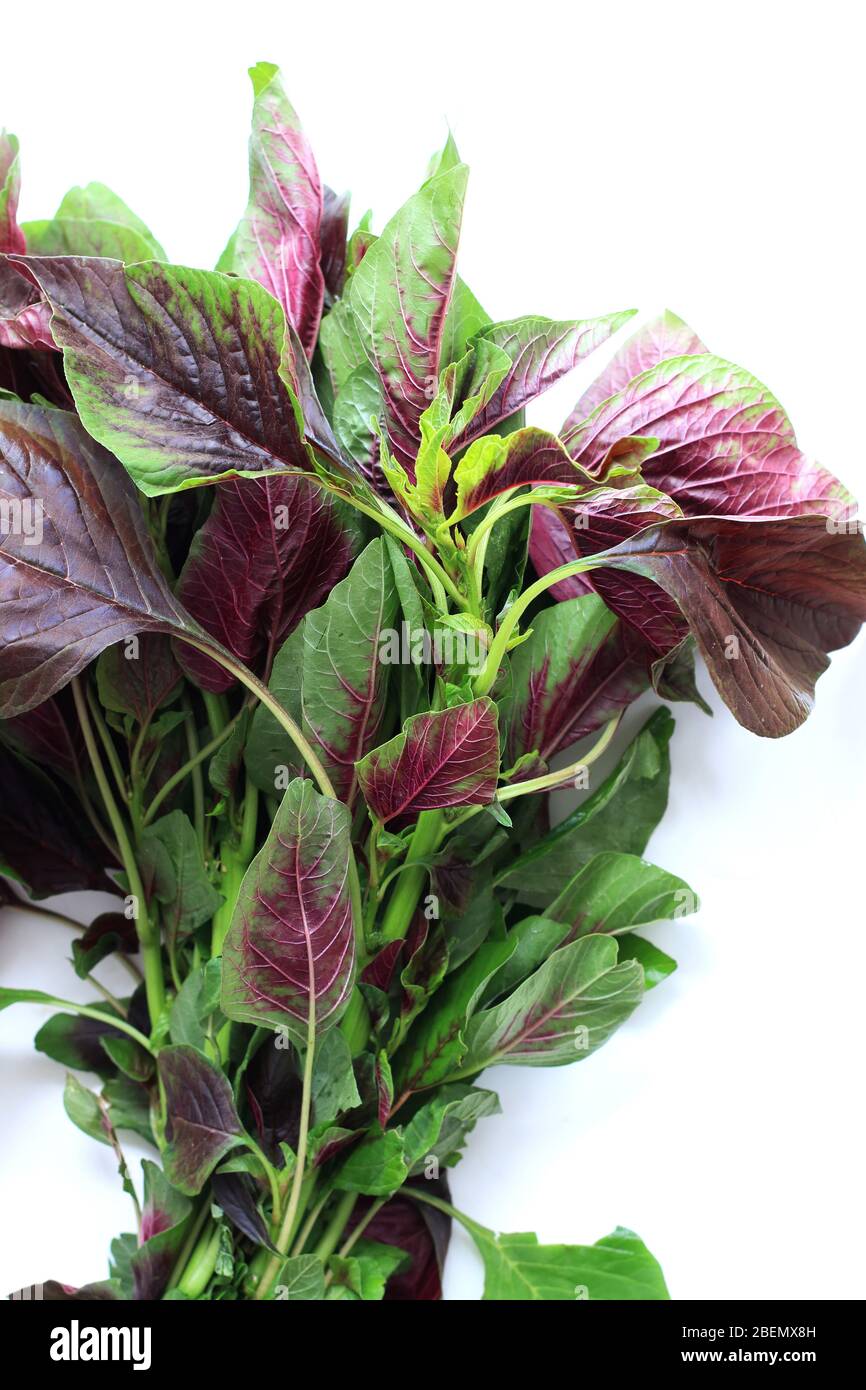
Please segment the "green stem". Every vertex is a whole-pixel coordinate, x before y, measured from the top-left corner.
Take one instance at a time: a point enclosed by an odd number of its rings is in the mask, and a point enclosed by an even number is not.
[[[440,562],[429,552],[421,539],[394,514],[393,518],[387,513],[365,505],[352,498],[351,505],[377,522],[382,528],[412,551],[420,561],[425,571],[435,596],[437,592],[437,585],[446,592],[461,610],[468,610],[469,603]]]
[[[350,1253],[353,1247],[362,1236],[375,1217],[389,1199],[387,1197],[383,1197],[372,1204],[364,1216],[358,1223],[339,1251],[340,1258],[346,1258]]]
[[[128,800],[128,789],[125,777],[114,742],[102,716],[101,711],[90,687],[85,687],[88,707],[94,725],[104,748],[120,798],[125,804]]]
[[[354,1192],[347,1192],[342,1194],[324,1231],[313,1251],[324,1263],[335,1251],[339,1243],[341,1236],[358,1200],[359,1194]]]
[[[199,1240],[177,1285],[178,1290],[193,1299],[199,1297],[205,1290],[213,1275],[220,1246],[220,1233],[218,1225],[214,1227],[213,1231],[205,1230]]]
[[[555,569],[530,585],[515,601],[506,613],[490,647],[484,667],[474,683],[475,697],[486,695],[494,684],[501,664],[522,615],[535,599],[558,582],[599,566],[600,556],[590,556]]]
[[[190,1227],[174,1265],[163,1296],[177,1286],[184,1272],[192,1251],[196,1245],[205,1221],[209,1217],[210,1205],[209,1200],[202,1198],[199,1209]]]
[[[273,1221],[279,1221],[281,1212],[281,1197],[278,1176],[276,1171],[258,1144],[248,1134],[244,1136],[246,1145],[259,1161],[268,1180],[273,1208]]]
[[[216,694],[206,691],[201,692],[212,737],[217,737],[226,727],[229,722],[227,702],[224,694]]]
[[[270,712],[285,731],[308,766],[323,795],[337,799],[332,783],[314,750],[293,718],[261,681],[240,662],[216,644],[212,645],[184,634],[183,640],[219,664],[249,689]]]
[[[570,766],[537,778],[499,788],[496,798],[499,802],[529,793],[551,790],[570,781],[577,773],[587,767],[601,756],[611,741],[620,721],[620,716],[617,716],[608,723],[599,739],[584,756]]]
[[[257,1302],[265,1299],[270,1291],[274,1280],[288,1251],[299,1213],[299,1206],[306,1162],[311,1102],[313,1065],[315,1053],[316,1027],[316,1003],[314,990],[310,990],[309,1001],[306,1053],[304,1067],[297,1155],[289,1201],[275,1245],[278,1253],[272,1255],[267,1265],[255,1295]]]
[[[165,1005],[164,982],[159,938],[153,929],[148,916],[147,903],[135,856],[125,823],[117,807],[100,758],[87,709],[87,703],[80,679],[77,675],[71,682],[74,701],[85,744],[92,767],[119,850],[130,891],[136,901],[137,910],[135,920],[143,957],[147,1000],[152,1028],[156,1027]]]
[[[404,1195],[408,1196],[414,1200],[422,1202],[434,1207],[458,1222],[468,1231],[488,1234],[487,1229],[445,1200],[423,1192],[417,1186],[406,1186],[403,1190]]]
[[[293,1257],[303,1252],[304,1247],[331,1195],[330,1191],[326,1192],[314,1206],[300,1230],[291,1251]]]
[[[407,852],[406,859],[391,895],[382,921],[380,939],[384,942],[405,938],[428,875],[427,862],[438,847],[446,828],[443,811],[431,810],[420,812]]]
[[[98,981],[92,973],[88,973],[86,977],[88,982],[120,1016],[126,1017],[128,1012],[118,999],[113,995],[109,989]]]
[[[229,737],[240,715],[239,713],[217,733],[208,743],[203,746],[166,781],[154,797],[142,819],[142,824],[145,828],[153,819],[158,809],[173,790]]]
[[[185,695],[182,703],[187,713],[185,724],[186,738],[193,792],[194,826],[199,845],[204,846],[205,830],[204,792],[198,735],[192,705],[188,695]]]

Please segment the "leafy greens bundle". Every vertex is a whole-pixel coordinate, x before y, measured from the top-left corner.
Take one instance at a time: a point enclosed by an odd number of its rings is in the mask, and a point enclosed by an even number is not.
[[[27,988],[0,991],[0,1006],[31,1000],[55,1007],[35,1046],[69,1068],[64,1107],[77,1126],[114,1150],[137,1228],[113,1241],[109,1279],[57,1297],[136,1299],[437,1299],[452,1220],[462,1222],[484,1259],[486,1300],[667,1298],[660,1266],[635,1234],[621,1227],[593,1246],[542,1246],[532,1234],[496,1234],[452,1207],[446,1179],[475,1125],[500,1107],[480,1077],[493,1065],[564,1066],[599,1048],[676,964],[635,929],[695,909],[690,886],[640,857],[666,806],[672,715],[658,706],[600,780],[595,767],[626,709],[645,691],[701,703],[693,675],[696,646],[733,715],[752,732],[777,738],[805,720],[830,652],[852,641],[866,615],[866,564],[853,501],[840,482],[803,458],[783,408],[751,374],[714,355],[669,312],[626,341],[556,434],[524,424],[524,407],[623,327],[629,311],[583,321],[491,320],[455,270],[467,172],[450,138],[421,187],[375,237],[366,218],[348,235],[348,200],[326,188],[275,67],[255,66],[249,204],[214,271],[172,265],[147,227],[104,185],[72,189],[52,220],[18,224],[18,142],[0,140],[0,827],[0,904],[41,913],[40,899],[74,890],[113,889],[119,904],[75,935],[72,965],[95,993],[85,1006]],[[130,998],[115,999],[95,975],[108,955],[122,959],[133,977]],[[154,1145],[137,1187],[118,1137],[127,1130]],[[570,785],[587,793],[563,822],[550,824],[547,792]],[[583,739],[581,756],[563,769],[559,755]]]

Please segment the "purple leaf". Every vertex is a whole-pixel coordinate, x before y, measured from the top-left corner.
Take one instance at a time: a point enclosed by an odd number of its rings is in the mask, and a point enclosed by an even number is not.
[[[398,1272],[389,1279],[384,1297],[386,1301],[439,1301],[442,1297],[441,1279],[451,1234],[451,1218],[434,1208],[398,1194],[385,1203],[364,1230],[368,1238],[400,1249],[410,1256],[409,1267]],[[445,1176],[424,1183],[424,1190],[448,1201],[450,1197]],[[370,1199],[360,1198],[347,1230],[351,1230],[370,1207]]]
[[[36,767],[0,746],[0,784],[4,789],[0,801],[0,871],[10,872],[24,884],[30,897],[40,899],[60,893],[109,888],[104,869],[112,857],[94,837],[87,821],[67,804],[55,783]]]
[[[461,163],[432,178],[392,218],[351,276],[349,300],[360,324],[371,362],[377,369],[384,392],[385,422],[391,448],[400,462],[411,467],[420,439],[419,418],[430,402],[430,387],[437,382],[440,366],[440,344],[455,274],[456,258],[468,170]]]
[[[163,1158],[166,1175],[173,1186],[189,1196],[198,1194],[217,1164],[228,1151],[242,1142],[243,1130],[235,1108],[230,1086],[224,1074],[196,1049],[186,1045],[163,1047],[158,1054],[158,1072],[165,1098],[166,1119]]]
[[[282,305],[308,356],[312,356],[317,336],[324,296],[324,279],[320,262],[320,230],[323,202],[322,188],[312,150],[283,91],[277,66],[261,62],[249,70],[254,90],[253,122],[249,148],[250,188],[248,207],[218,267],[257,280]]]
[[[607,554],[606,562],[653,581],[674,599],[695,636],[718,691],[741,724],[754,732],[775,738],[797,729],[811,711],[816,680],[828,666],[828,653],[852,642],[866,616],[866,546],[854,525],[812,515],[776,522],[713,518],[673,521],[642,531]]]
[[[0,498],[23,523],[0,535],[0,716],[22,714],[50,697],[106,647],[144,630],[158,630],[201,635],[169,591],[146,532],[139,499],[132,484],[114,460],[86,432],[73,414],[0,400]],[[41,544],[33,541],[41,531]]]
[[[135,648],[124,643],[114,645],[102,653],[97,664],[97,683],[101,702],[104,708],[123,714],[131,715],[140,726],[149,724],[158,710],[180,691],[181,672],[174,659],[168,639],[160,634],[143,634]]]
[[[494,324],[484,328],[476,338],[491,342],[504,351],[511,360],[512,366],[491,399],[473,420],[461,438],[454,443],[455,452],[480,435],[488,433],[545,391],[615,333],[636,311],[625,311],[590,320],[558,322],[538,317],[527,317]]]
[[[358,780],[372,814],[382,823],[398,817],[412,817],[424,810],[489,803],[495,796],[499,767],[499,748],[496,705],[485,698],[437,712],[418,714],[405,721],[402,733],[373,751],[357,764]]]
[[[346,266],[350,196],[346,194],[339,195],[325,185],[323,192],[324,198],[320,233],[321,251],[321,266],[325,282],[326,296],[330,296],[332,301],[342,296],[346,270]]]
[[[309,1019],[313,1016],[319,1034],[336,1023],[348,1001],[354,981],[355,943],[349,887],[350,815],[345,805],[317,794],[307,780],[292,781],[281,803],[267,840],[245,876],[223,952],[222,1009],[228,1018],[287,1030],[294,1040],[305,1044]]]
[[[215,1202],[219,1205],[238,1230],[258,1245],[273,1250],[266,1226],[257,1205],[258,1189],[249,1174],[217,1172],[213,1177],[211,1186]]]
[[[651,322],[643,326],[625,342],[593,384],[582,396],[563,427],[564,433],[590,415],[599,404],[621,391],[635,378],[666,359],[707,353],[707,349],[689,327],[669,310]]]
[[[273,1047],[271,1038],[267,1036],[250,1063],[245,1079],[247,1097],[261,1146],[272,1163],[281,1167],[283,1160],[279,1144],[284,1143],[296,1150],[300,1118],[302,1085],[297,1068],[295,1055],[292,1049]]]
[[[351,542],[337,517],[329,496],[316,484],[296,475],[259,480],[237,479],[217,486],[213,510],[195,537],[176,590],[188,613],[244,663],[267,678],[273,655],[307,611],[320,605],[351,563]],[[231,687],[232,676],[202,653],[179,645],[177,655],[187,675],[205,689],[218,693]]]
[[[80,730],[74,725],[74,736],[64,709],[57,698],[52,698],[20,715],[0,722],[0,741],[12,750],[35,762],[48,767],[68,781],[75,782],[80,772]]]

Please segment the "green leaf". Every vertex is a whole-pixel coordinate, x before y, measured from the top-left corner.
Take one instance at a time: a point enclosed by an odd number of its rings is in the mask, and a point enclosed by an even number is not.
[[[618,938],[620,961],[636,960],[644,970],[645,989],[650,990],[660,983],[677,969],[677,962],[655,945],[639,935],[631,933],[626,933]]]
[[[372,1196],[390,1196],[405,1182],[409,1170],[405,1159],[403,1139],[399,1130],[394,1129],[369,1134],[361,1143],[352,1149],[334,1179],[334,1185],[338,1190],[359,1192]]]
[[[100,1043],[107,1056],[124,1075],[137,1082],[147,1082],[153,1074],[154,1068],[153,1058],[131,1039],[123,1036],[117,1037],[109,1035],[101,1038]]]
[[[456,971],[438,991],[429,1006],[414,1025],[398,1058],[398,1092],[422,1089],[444,1080],[458,1070],[467,1050],[464,1034],[487,984],[509,957],[515,944],[507,939],[503,941],[486,941],[460,970]]]
[[[80,1082],[69,1072],[66,1078],[63,1099],[64,1108],[68,1116],[77,1127],[90,1137],[104,1144],[110,1144],[110,1139],[106,1124],[104,1113],[101,1108],[97,1096]]]
[[[102,1096],[108,1105],[110,1121],[115,1130],[129,1130],[152,1144],[156,1144],[150,1118],[149,1095],[147,1088],[125,1076],[118,1076],[107,1081],[103,1089]]]
[[[203,1024],[218,1011],[221,985],[221,958],[214,958],[203,966],[193,970],[186,976],[172,1004],[170,1015],[170,1035],[172,1043],[189,1045],[201,1051],[207,1051],[207,1032]],[[217,1014],[217,1021],[221,1023],[222,1015]]]
[[[659,707],[647,721],[606,780],[569,815],[508,867],[500,880],[506,887],[518,890],[519,900],[544,909],[568,885],[575,873],[597,853],[613,850],[640,856],[666,808],[670,771],[669,744],[675,723],[668,709]]]
[[[567,925],[552,919],[552,917],[531,916],[524,918],[508,930],[508,940],[514,944],[512,953],[501,969],[489,983],[482,1001],[486,1007],[493,999],[509,994],[548,959],[568,938],[570,929]]]
[[[167,897],[164,879],[161,900],[163,907],[162,915],[166,933],[171,941],[181,940],[213,917],[223,902],[223,897],[211,884],[206,871],[201,848],[193,826],[185,811],[175,810],[149,825],[141,837],[139,850],[143,875],[148,878],[150,869],[158,863],[163,864],[166,855],[171,867],[170,886]]]
[[[667,1300],[669,1296],[660,1267],[643,1243],[633,1232],[621,1227],[592,1246],[540,1245],[537,1236],[531,1233],[500,1235],[461,1216],[460,1220],[475,1242],[484,1262],[485,1276],[484,1301]]]
[[[69,255],[107,257],[129,264],[154,259],[153,243],[136,230],[120,223],[99,219],[58,218],[51,220],[42,220],[23,224],[29,254],[43,256],[58,256]]]
[[[583,936],[593,933],[620,934],[635,926],[686,915],[698,910],[698,898],[683,880],[633,855],[614,852],[604,852],[594,856],[574,877],[546,910],[550,918],[569,925],[573,936]]]
[[[280,1301],[306,1301],[323,1300],[325,1296],[324,1265],[317,1256],[309,1254],[292,1257],[285,1261],[278,1274],[274,1290],[273,1299]]]
[[[74,187],[66,193],[56,213],[56,219],[90,220],[105,221],[125,226],[135,232],[150,245],[150,255],[157,260],[167,260],[165,252],[143,221],[130,209],[118,195],[101,183],[94,182],[84,187]]]
[[[393,572],[383,540],[377,538],[366,547],[345,579],[335,586],[324,606],[307,614],[303,627],[304,639],[302,700],[305,729],[315,745],[330,776],[338,798],[351,804],[357,791],[355,765],[381,738],[386,717],[386,696],[390,666],[380,659],[383,633],[393,630],[400,604]]]
[[[464,910],[453,916],[445,915],[443,928],[448,947],[448,974],[452,973],[468,960],[488,938],[503,940],[505,935],[504,914],[501,906],[490,887],[482,886],[470,899]],[[481,878],[480,871],[474,870],[475,878]]]
[[[502,1112],[498,1097],[494,1092],[462,1083],[456,1083],[444,1087],[429,1101],[418,1109],[404,1128],[405,1153],[411,1176],[425,1174],[430,1159],[434,1158],[440,1164],[452,1166],[459,1161],[460,1152],[479,1119]]]
[[[340,1113],[360,1105],[361,1099],[355,1079],[350,1048],[342,1032],[338,1029],[332,1029],[320,1039],[315,1049],[312,1083],[312,1103],[315,1126],[330,1125]]]
[[[329,1300],[344,1299],[370,1301],[381,1301],[384,1296],[388,1279],[409,1260],[408,1254],[398,1248],[362,1238],[354,1245],[351,1257],[332,1256],[328,1264],[333,1278],[327,1294]]]
[[[641,966],[632,960],[617,965],[617,943],[611,936],[588,936],[558,950],[507,999],[472,1018],[466,1031],[467,1052],[457,1074],[469,1076],[492,1065],[559,1066],[580,1060],[602,1046],[639,1003],[644,989]]]

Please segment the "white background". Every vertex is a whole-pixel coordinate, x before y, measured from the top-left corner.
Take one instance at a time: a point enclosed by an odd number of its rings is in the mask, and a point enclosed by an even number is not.
[[[142,11],[92,3],[19,7],[4,20],[0,119],[22,139],[24,218],[50,216],[68,186],[96,179],[113,186],[151,226],[175,261],[211,266],[244,207],[250,91],[244,68],[261,58],[279,62],[328,184],[353,190],[355,216],[373,206],[377,227],[417,185],[449,122],[472,173],[461,254],[462,274],[494,318],[530,312],[577,318],[628,307],[676,309],[712,348],[765,379],[792,414],[802,447],[866,496],[863,438],[863,37],[854,6],[758,3],[617,5],[400,3],[195,5],[152,1]],[[754,738],[735,725],[702,675],[716,718],[679,706],[670,807],[647,856],[687,879],[704,899],[699,917],[652,931],[681,967],[602,1052],[569,1069],[490,1072],[506,1114],[481,1123],[452,1182],[456,1205],[498,1230],[535,1230],[543,1240],[594,1241],[620,1222],[638,1231],[663,1263],[674,1298],[863,1298],[863,985],[866,949],[858,878],[863,859],[865,641],[834,658],[808,725],[779,744]],[[3,1201],[0,1289],[51,1277],[75,1283],[104,1276],[108,1239],[131,1222],[110,1153],[74,1130],[61,1111],[62,1071],[29,1046],[45,1011],[21,1007],[0,1016]],[[62,928],[5,913],[0,924],[0,982],[76,993]],[[537,405],[532,419],[555,428],[606,357],[603,353]],[[476,1257],[457,1233],[445,1283],[448,1298],[477,1298],[481,1280]]]

